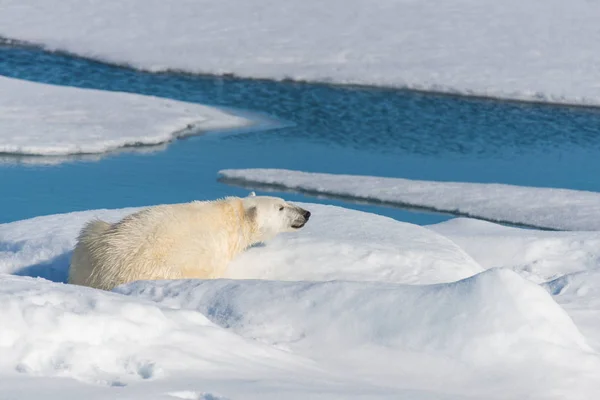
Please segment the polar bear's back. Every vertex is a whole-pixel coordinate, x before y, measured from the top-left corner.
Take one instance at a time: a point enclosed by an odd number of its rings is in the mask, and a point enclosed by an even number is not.
[[[72,283],[104,289],[111,289],[117,285],[137,280],[195,278],[211,278],[223,271],[232,257],[232,237],[236,242],[240,222],[237,216],[236,204],[229,202],[193,202],[191,203],[155,206],[130,215],[115,224],[111,224],[98,220],[90,222],[82,229],[72,257],[68,283]]]

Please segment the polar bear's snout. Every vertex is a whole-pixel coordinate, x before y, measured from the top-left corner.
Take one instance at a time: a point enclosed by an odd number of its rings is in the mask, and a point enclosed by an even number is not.
[[[297,229],[299,229],[303,227],[308,221],[311,215],[310,211],[306,210],[303,209],[299,207],[295,207],[294,212],[296,213],[296,217],[294,219],[292,223],[292,228]]]

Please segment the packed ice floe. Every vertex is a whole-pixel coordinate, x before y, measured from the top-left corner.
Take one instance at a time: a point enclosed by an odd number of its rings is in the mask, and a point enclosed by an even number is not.
[[[251,121],[212,107],[149,96],[51,85],[4,77],[0,76],[0,153],[28,155],[46,155],[57,156],[69,154],[100,153],[126,146],[155,145],[167,142],[178,137],[209,130],[239,128],[249,125]]]
[[[289,399],[395,399],[403,396],[418,399],[500,399],[541,398],[591,399],[600,389],[600,356],[600,294],[595,285],[600,265],[599,235],[595,232],[552,232],[503,227],[492,223],[461,218],[425,228],[362,212],[325,205],[300,204],[314,213],[304,230],[283,235],[246,251],[232,264],[225,279],[135,282],[108,292],[64,284],[70,256],[80,227],[94,217],[113,222],[138,209],[100,210],[45,216],[0,225],[0,392],[25,398],[63,398],[67,394],[96,398]]]
[[[368,176],[316,173],[276,169],[239,169],[219,171],[222,180],[247,186],[257,186],[296,191],[318,195],[326,195],[353,200],[369,201],[397,206],[411,206],[494,221],[549,229],[568,230],[600,230],[600,193],[566,189],[529,187],[499,184],[427,181]]]
[[[236,0],[163,2],[158,0],[102,1],[65,0],[58,2],[39,0],[0,0],[0,36],[40,45],[49,50],[60,50],[91,58],[153,71],[178,70],[195,73],[230,74],[256,78],[287,79],[403,87],[437,91],[539,101],[600,104],[600,88],[596,83],[600,53],[596,51],[600,9],[594,1],[525,0],[418,1],[382,0],[377,2],[332,0],[326,3],[302,0],[285,1],[263,0],[248,2]]]

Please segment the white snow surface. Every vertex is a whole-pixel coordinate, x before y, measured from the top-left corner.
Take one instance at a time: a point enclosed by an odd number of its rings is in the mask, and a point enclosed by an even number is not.
[[[112,386],[122,386],[133,380],[147,379],[187,368],[203,369],[205,374],[218,373],[225,374],[240,367],[252,371],[269,364],[283,366],[293,358],[285,353],[248,341],[215,326],[206,317],[199,313],[172,310],[146,302],[133,302],[124,296],[68,285],[52,283],[45,280],[2,275],[0,279],[1,334],[0,347],[3,355],[0,366],[35,375],[72,377],[85,381]],[[193,346],[194,352],[184,351]],[[270,362],[274,359],[284,363]]]
[[[160,144],[181,136],[208,130],[243,127],[249,125],[250,121],[212,107],[155,97],[134,94],[58,86],[27,81],[0,76],[0,153],[39,155],[57,155],[104,152],[126,146]]]
[[[0,393],[9,398],[94,398],[262,399],[481,399],[591,399],[600,389],[600,323],[600,296],[595,284],[600,264],[596,250],[597,232],[545,232],[513,228],[462,218],[428,227],[420,227],[371,214],[331,206],[299,204],[314,214],[306,227],[248,250],[232,263],[226,280],[137,281],[108,292],[64,284],[70,255],[80,228],[93,217],[113,222],[139,209],[99,210],[44,216],[0,225]],[[563,247],[557,252],[549,241],[554,238]],[[551,276],[557,279],[539,286]]]
[[[462,374],[484,380],[487,389],[474,388],[472,392],[492,396],[501,387],[496,383],[486,381],[492,376],[511,381],[523,391],[544,398],[552,393],[569,391],[572,387],[563,379],[568,376],[584,387],[584,391],[574,390],[574,396],[583,395],[592,388],[600,388],[593,376],[600,366],[599,354],[592,352],[568,315],[544,289],[507,270],[490,270],[455,283],[432,285],[405,285],[344,281],[316,282],[276,282],[263,280],[241,281],[206,281],[138,282],[114,289],[120,293],[152,300],[170,307],[197,310],[217,324],[245,337],[311,358],[328,370],[342,368],[356,372],[374,382],[397,386],[417,383],[443,393],[461,392],[465,390],[451,381]],[[451,360],[461,372],[457,375],[443,370]],[[546,366],[532,372],[533,360]],[[441,382],[433,382],[432,375],[442,374]],[[504,394],[497,398],[513,398],[515,391],[508,396]],[[559,380],[553,383],[546,382],[552,377]]]
[[[367,176],[316,173],[277,169],[239,169],[220,171],[218,175],[230,182],[247,186],[264,185],[312,194],[337,196],[349,199],[379,202],[400,206],[413,206],[500,222],[505,222],[550,229],[587,231],[600,230],[600,193],[565,189],[529,187],[500,184],[491,184],[456,182],[443,182]]]
[[[597,40],[600,35],[600,8],[595,1],[528,0],[469,0],[449,1],[380,0],[376,2],[361,0],[330,0],[325,5],[318,1],[292,0],[283,2],[274,0],[238,1],[181,0],[173,3],[156,0],[101,1],[87,0],[64,0],[56,3],[43,0],[0,0],[0,36],[41,45],[46,49],[67,51],[82,56],[152,71],[179,70],[195,73],[234,74],[246,77],[301,80],[390,86],[538,101],[600,104],[600,86],[597,82],[597,67],[600,63]]]
[[[507,227],[484,221],[465,218],[456,218],[445,222],[428,226],[428,228],[450,239],[468,253],[485,269],[501,267],[512,269],[527,278],[538,283],[546,282],[569,274],[593,270],[600,267],[600,232],[557,232]]]
[[[581,350],[590,350],[583,338],[565,312],[557,306],[545,290],[508,270],[494,269],[457,282],[434,285],[393,285],[382,283],[351,282],[338,280],[326,282],[288,282],[275,285],[269,280],[165,281],[159,283],[137,282],[119,287],[115,292],[151,299],[169,307],[197,309],[221,326],[225,326],[242,335],[290,348],[299,347],[318,355],[336,348],[347,350],[359,346],[371,344],[434,354],[438,353],[467,360],[487,361],[491,355],[510,358],[523,351],[520,345],[533,346],[548,343]],[[445,333],[439,336],[442,326]]]
[[[562,276],[544,284],[544,286],[549,292],[553,294],[556,300],[569,314],[577,324],[581,331],[585,334],[588,339],[588,343],[593,346],[596,350],[600,350],[600,313],[600,261],[595,269],[581,271],[568,274]]]
[[[600,232],[554,232],[513,228],[478,220],[463,218],[458,218],[442,223],[428,226],[428,228],[447,237],[457,244],[478,262],[484,269],[497,268],[511,269],[531,281],[542,284],[575,321],[578,327],[585,335],[596,351],[600,351],[600,279]]]

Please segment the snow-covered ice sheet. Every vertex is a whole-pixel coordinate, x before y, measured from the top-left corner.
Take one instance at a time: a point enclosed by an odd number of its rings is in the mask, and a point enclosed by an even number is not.
[[[229,269],[229,279],[137,282],[119,287],[113,293],[64,284],[69,258],[80,227],[93,217],[115,222],[138,208],[89,211],[39,217],[0,225],[0,393],[11,398],[118,398],[179,399],[400,399],[589,399],[600,390],[600,325],[597,318],[598,293],[592,280],[577,274],[594,274],[594,244],[598,239],[596,232],[546,232],[502,227],[486,222],[461,219],[425,228],[362,212],[317,204],[300,204],[314,213],[304,230],[282,235],[241,255]],[[526,247],[534,248],[538,260],[552,259],[554,263],[541,262],[527,274],[513,265],[522,261],[504,255]],[[551,247],[534,244],[551,238],[578,243],[563,257]],[[489,259],[475,249],[478,243],[489,249]],[[559,280],[537,285],[551,275]],[[490,260],[497,254],[500,269]],[[487,240],[486,235],[501,238]]]
[[[0,164],[8,164],[13,165],[18,164],[24,167],[50,166],[54,166],[66,163],[70,163],[83,161],[88,162],[94,162],[102,160],[106,155],[105,151],[101,153],[82,153],[76,154],[54,155],[24,154],[8,154],[0,153]],[[109,150],[111,155],[123,154],[152,155],[168,149],[169,141],[161,144],[117,148]]]
[[[197,73],[232,74],[250,77],[380,85],[540,101],[600,104],[600,86],[596,84],[600,54],[597,50],[597,39],[600,35],[600,8],[595,1],[577,0],[503,0],[417,1],[403,0],[355,1],[331,0],[326,3],[302,0],[213,1],[203,0],[168,2],[157,0],[99,1],[64,0],[56,3],[43,0],[0,0],[0,36],[39,44],[50,50],[61,50],[92,58],[154,71],[173,69]]]
[[[0,76],[0,153],[47,155],[57,155],[104,152],[125,146],[142,145],[154,145],[169,141],[177,137],[207,130],[233,128],[238,128],[251,124],[248,120],[211,107],[150,96],[48,85]]]
[[[350,199],[373,201],[400,206],[412,206],[495,221],[532,226],[542,228],[565,230],[600,230],[600,193],[565,189],[527,187],[502,184],[494,184],[424,181],[382,177],[315,173],[277,169],[240,169],[219,171],[221,178],[228,182],[251,186],[256,185],[263,185],[299,191],[310,194],[338,196]]]

